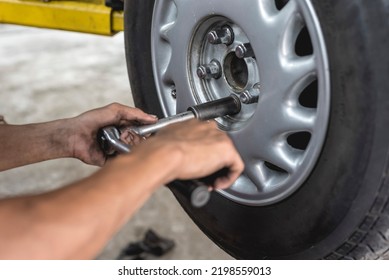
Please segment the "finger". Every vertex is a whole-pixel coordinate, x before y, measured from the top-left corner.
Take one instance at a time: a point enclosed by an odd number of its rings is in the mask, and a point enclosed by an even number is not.
[[[149,114],[148,114],[137,108],[133,108],[123,105],[119,104],[118,109],[119,116],[120,120],[127,121],[137,121],[144,124],[150,124],[154,123],[158,120],[157,116]]]
[[[141,143],[144,139],[144,138],[136,134],[133,134],[133,141],[132,145],[136,146],[137,145]]]
[[[225,189],[231,187],[241,174],[243,170],[235,170],[231,169],[229,174],[226,176],[217,178],[214,183],[214,189]]]
[[[232,153],[229,158],[231,159],[227,163],[229,167],[228,168],[229,172],[226,176],[220,177],[216,180],[215,181],[215,185],[214,187],[218,189],[224,189],[230,187],[239,177],[242,173],[244,169],[244,163],[240,156],[237,152],[234,147],[233,147],[229,149],[233,152]]]
[[[120,140],[121,140],[127,144],[131,146],[135,146],[141,143],[145,138],[146,137],[142,137],[135,133],[134,133],[130,130],[124,130],[120,136]]]
[[[134,138],[132,133],[128,130],[124,130],[124,132],[123,130],[120,136],[120,140],[129,145],[131,145],[133,141],[133,137]]]

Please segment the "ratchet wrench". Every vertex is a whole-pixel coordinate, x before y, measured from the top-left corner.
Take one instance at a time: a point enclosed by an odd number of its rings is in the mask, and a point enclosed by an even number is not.
[[[153,124],[127,128],[140,136],[146,136],[152,134],[169,125],[194,119],[204,120],[209,120],[229,115],[234,115],[240,112],[241,108],[241,104],[239,98],[232,94],[231,96],[224,98],[189,107],[187,111],[176,115],[161,119],[154,124]],[[106,155],[113,155],[116,153],[131,153],[131,147],[120,140],[120,130],[114,126],[108,126],[99,130],[97,137],[100,146]],[[190,181],[185,181],[191,186],[184,188],[179,188],[179,192],[185,192],[185,194],[190,200],[193,207],[202,207],[210,200],[210,193],[206,184],[201,181],[203,180],[192,180]],[[205,180],[210,180],[210,177]]]

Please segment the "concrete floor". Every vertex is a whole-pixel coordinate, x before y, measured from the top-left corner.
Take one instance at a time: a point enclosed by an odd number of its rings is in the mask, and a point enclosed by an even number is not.
[[[49,121],[54,119],[74,116],[88,110],[115,102],[133,105],[126,70],[124,53],[123,34],[119,34],[112,38],[67,32],[46,30],[6,25],[0,25],[0,115],[4,115],[9,123],[18,124]],[[177,245],[175,249],[162,259],[231,259],[204,235],[187,216],[167,189],[162,187],[155,194],[127,225],[112,239],[98,258],[103,259],[114,259],[125,245],[141,239],[148,228],[152,228],[161,235],[174,239]],[[28,166],[0,173],[0,198],[30,193],[38,193],[57,188],[94,172],[97,168],[87,166],[76,160],[70,159],[60,159]]]

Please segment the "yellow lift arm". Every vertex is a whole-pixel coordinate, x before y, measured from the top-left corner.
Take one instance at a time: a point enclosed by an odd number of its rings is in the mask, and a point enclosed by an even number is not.
[[[115,11],[111,8],[106,6],[104,0],[84,0],[64,1],[58,0],[54,1],[46,0],[0,0],[0,23],[16,24],[21,25],[55,29],[74,31],[104,35],[112,35],[123,30],[123,11]]]

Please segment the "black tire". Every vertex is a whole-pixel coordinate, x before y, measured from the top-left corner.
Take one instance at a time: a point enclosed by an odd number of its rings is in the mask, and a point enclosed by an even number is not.
[[[331,75],[331,116],[325,144],[318,162],[310,176],[297,192],[279,203],[264,207],[250,207],[235,203],[217,194],[213,194],[210,202],[205,208],[195,209],[190,207],[186,198],[176,193],[177,198],[190,216],[205,233],[224,250],[239,259],[340,259],[344,258],[369,259],[382,258],[389,249],[389,184],[388,180],[389,124],[389,26],[389,0],[370,1],[358,0],[312,0],[323,30],[328,52]],[[125,1],[125,35],[127,60],[130,80],[136,105],[147,111],[161,115],[161,111],[155,88],[152,70],[150,31],[154,0]]]

